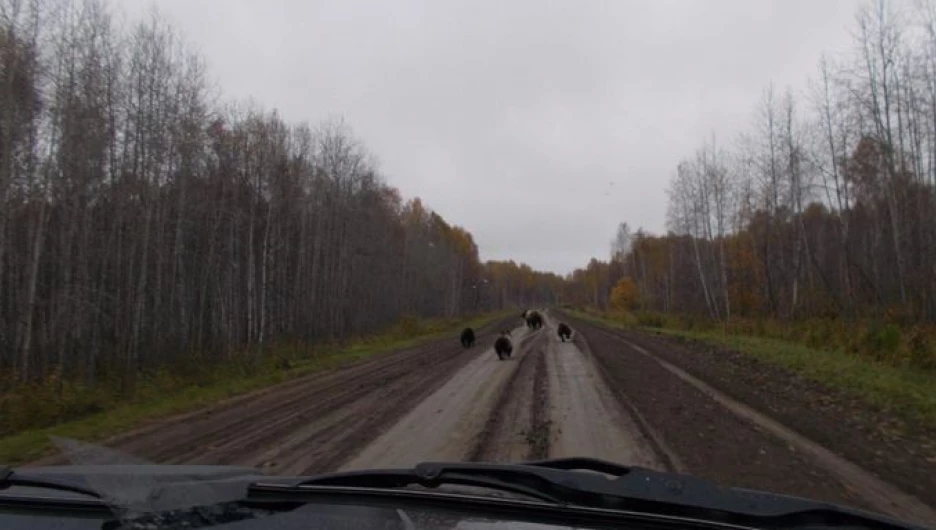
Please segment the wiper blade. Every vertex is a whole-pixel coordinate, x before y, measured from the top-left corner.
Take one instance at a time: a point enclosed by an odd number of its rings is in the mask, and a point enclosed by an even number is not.
[[[568,458],[527,462],[519,464],[426,462],[409,469],[366,470],[331,473],[287,483],[255,483],[250,487],[253,492],[293,491],[313,493],[330,487],[385,489],[400,489],[415,485],[431,488],[447,485],[465,485],[528,495],[545,502],[573,507],[592,508],[675,516],[761,527],[791,527],[812,524],[898,530],[922,528],[881,516],[827,503],[756,491],[722,487],[707,480],[689,476],[655,471],[639,467],[629,467],[590,458]]]
[[[65,481],[43,478],[19,476],[11,467],[0,466],[0,491],[14,487],[27,487],[70,492],[89,496],[98,499],[103,499],[102,495],[94,490],[80,485]]]
[[[456,469],[444,463],[445,468],[435,468],[444,464],[422,463],[411,469],[390,469],[370,471],[351,471],[324,475],[295,484],[287,487],[320,486],[361,487],[381,489],[400,489],[416,485],[428,488],[435,488],[446,485],[464,485],[526,495],[546,502],[563,504],[568,502],[562,498],[551,493],[548,482],[543,482],[539,477],[510,470],[486,469],[481,474],[474,467],[462,470]]]

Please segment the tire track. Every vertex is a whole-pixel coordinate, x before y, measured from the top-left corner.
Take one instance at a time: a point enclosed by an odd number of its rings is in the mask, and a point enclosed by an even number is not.
[[[551,440],[551,431],[552,421],[549,413],[550,399],[547,366],[547,358],[544,351],[536,357],[536,369],[534,374],[532,424],[527,434],[527,441],[530,445],[530,450],[527,459],[532,460],[540,460],[548,457]]]
[[[625,465],[666,470],[668,462],[660,446],[642,429],[639,417],[618,399],[587,347],[576,347],[582,344],[580,332],[573,333],[576,343],[560,341],[557,334],[558,322],[550,316],[550,331],[546,365],[552,403],[549,413],[555,426],[555,433],[548,447],[548,457],[568,457],[585,456],[607,460]]]
[[[626,464],[660,469],[665,467],[653,443],[645,437],[627,409],[622,408],[606,385],[592,359],[570,343],[560,343],[555,334],[555,323],[547,317],[547,326],[537,331],[524,330],[511,362],[495,360],[492,349],[460,370],[448,383],[423,401],[385,435],[376,440],[341,468],[346,470],[363,468],[408,466],[425,460],[515,462],[553,457],[587,456],[601,458]]]
[[[461,351],[458,345],[441,351],[419,350],[395,362],[383,363],[374,370],[351,370],[320,385],[311,384],[300,390],[292,399],[284,400],[243,419],[221,427],[220,432],[227,432],[218,439],[215,432],[209,433],[209,439],[217,439],[207,452],[196,445],[192,451],[172,456],[169,463],[222,463],[236,461],[276,470],[280,465],[271,465],[271,461],[250,457],[260,450],[267,455],[271,446],[275,454],[283,454],[286,450],[298,448],[332,426],[337,425],[341,431],[351,431],[345,421],[354,416],[374,416],[375,407],[383,413],[375,417],[385,422],[399,417],[394,412],[401,407],[405,409],[432,391],[433,379],[444,379],[445,374],[454,372],[471,358]],[[389,393],[396,398],[390,401],[369,399],[376,393]],[[353,425],[376,430],[383,426],[358,420]],[[424,366],[414,370],[410,364],[417,361]],[[318,444],[317,450],[332,444]],[[266,419],[256,424],[257,418]]]
[[[605,370],[598,370],[601,380],[623,410],[634,422],[638,431],[646,440],[659,460],[660,470],[678,473],[685,473],[687,469],[680,458],[666,442],[655,428],[651,425],[627,396],[626,389],[614,384]],[[574,333],[572,339],[573,343],[592,365],[598,367],[595,357],[590,348],[584,334]]]
[[[220,464],[245,461],[244,456],[270,446],[278,447],[277,441],[306,424],[319,421],[331,414],[339,414],[348,407],[356,408],[359,401],[377,388],[393,383],[400,378],[405,366],[415,360],[433,354],[424,350],[416,350],[391,363],[385,360],[376,366],[341,371],[319,381],[311,381],[284,396],[276,394],[267,402],[251,407],[253,413],[245,414],[237,410],[229,410],[230,421],[226,418],[216,421],[212,428],[198,432],[198,437],[189,437],[186,444],[187,450],[179,451],[178,446],[167,446],[152,457],[157,460],[172,463],[189,463]],[[424,370],[432,373],[451,364],[455,358],[453,348],[442,352],[425,366]]]
[[[376,356],[364,362],[311,375],[230,400],[219,405],[165,420],[105,442],[107,446],[160,463],[236,464],[263,467],[270,473],[302,473],[333,470],[343,460],[376,437],[460,369],[483,352],[479,347],[465,351],[454,338],[447,338]],[[504,319],[481,327],[479,336],[490,334],[514,319]],[[46,466],[64,459],[58,457],[34,463]]]
[[[347,386],[347,378],[383,379],[380,375],[392,369],[393,363],[409,363],[416,357],[423,355],[428,345],[420,345],[376,357],[347,368],[320,372],[222,402],[214,406],[156,422],[148,426],[105,441],[105,445],[161,463],[184,463],[199,455],[204,463],[218,463],[209,453],[219,450],[228,440],[240,438],[250,439],[252,433],[259,435],[263,433],[262,425],[272,426],[302,419],[295,406],[307,398],[310,388],[332,397],[331,403],[342,397],[334,395]],[[36,464],[49,465],[45,459]]]
[[[858,466],[767,416],[719,391],[668,362],[661,359],[648,350],[630,341],[619,333],[607,330],[598,330],[655,362],[683,382],[693,387],[718,404],[726,411],[787,444],[812,459],[815,465],[839,481],[849,490],[856,493],[873,509],[898,517],[932,524],[936,523],[936,511],[915,497],[876,477]]]
[[[514,379],[531,349],[543,334],[520,327],[513,332],[517,345],[512,360],[498,361],[491,347],[462,368],[443,385],[416,406],[386,432],[341,466],[344,470],[379,467],[404,467],[428,460],[464,461],[475,453],[493,416],[497,403],[509,403],[509,397],[504,397],[511,382],[530,378]],[[518,414],[525,414],[523,407],[515,408]],[[513,458],[524,458],[524,452]]]
[[[622,334],[576,319],[572,319],[587,337],[597,363],[616,388],[627,396],[656,431],[662,435],[683,462],[687,472],[708,478],[722,484],[812,498],[882,512],[899,518],[931,524],[936,520],[932,508],[853,465],[838,467],[844,459],[803,438],[767,416],[731,399],[662,360],[645,348],[637,347]]]
[[[448,378],[481,352],[477,349],[465,351],[453,340],[451,346],[439,349],[437,343],[419,347],[402,355],[384,359],[375,370],[364,370],[362,374],[354,370],[346,370],[334,381],[324,386],[307,388],[297,402],[287,405],[300,411],[288,413],[288,418],[269,427],[263,426],[255,431],[260,434],[245,438],[235,435],[223,447],[218,460],[225,462],[232,461],[265,468],[267,472],[282,474],[307,474],[332,470],[391,425],[445,382]],[[209,455],[195,453],[189,461],[203,462],[205,458],[218,458],[212,451]],[[488,332],[497,328],[492,325],[484,328]]]
[[[476,462],[481,461],[515,461],[532,459],[537,446],[548,447],[549,431],[548,425],[542,423],[546,406],[543,402],[542,388],[543,382],[538,380],[537,375],[541,375],[545,368],[545,349],[546,337],[541,330],[532,334],[529,343],[517,357],[518,365],[504,386],[479,436],[476,444],[465,460]]]

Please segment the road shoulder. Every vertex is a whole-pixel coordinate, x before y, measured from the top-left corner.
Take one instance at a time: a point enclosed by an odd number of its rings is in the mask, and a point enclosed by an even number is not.
[[[575,343],[593,356],[610,388],[635,407],[678,458],[684,471],[726,485],[807,497],[869,509],[873,508],[862,497],[844,487],[841,483],[792,446],[728,411],[710,396],[665,369],[657,362],[622,342],[607,328],[573,318],[568,318],[575,332]]]
[[[919,427],[906,425],[888,412],[782,368],[768,364],[745,354],[701,342],[622,329],[622,334],[632,341],[737,400],[765,413],[794,430],[932,505],[936,505],[936,434]]]

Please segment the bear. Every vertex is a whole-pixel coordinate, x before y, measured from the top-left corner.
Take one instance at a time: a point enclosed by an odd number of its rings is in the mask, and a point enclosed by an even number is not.
[[[507,333],[504,333],[496,339],[494,346],[495,352],[499,360],[505,360],[511,358],[513,347]]]
[[[460,340],[463,347],[467,349],[473,346],[475,342],[475,333],[471,327],[466,327],[461,334]]]
[[[560,339],[564,342],[571,337],[571,329],[565,322],[560,322],[557,328],[558,335]]]

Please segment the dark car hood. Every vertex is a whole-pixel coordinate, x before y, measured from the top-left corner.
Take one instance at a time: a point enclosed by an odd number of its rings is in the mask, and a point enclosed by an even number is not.
[[[148,477],[154,480],[171,482],[184,481],[204,481],[233,479],[264,478],[268,476],[253,468],[236,466],[192,465],[129,464],[107,464],[103,465],[72,465],[20,468],[16,469],[16,475],[34,477],[55,478],[93,487],[92,482],[98,479],[104,479],[120,476]]]
[[[148,512],[219,503],[242,498],[246,495],[248,484],[262,479],[268,481],[273,479],[255,469],[233,466],[130,464],[118,464],[108,465],[93,464],[85,465],[55,466],[17,469],[15,473],[20,477],[60,481],[88,488],[98,493],[103,501],[116,508],[133,512]],[[77,493],[38,488],[18,486],[1,491],[3,496],[40,496],[45,498],[89,500],[88,496]]]

